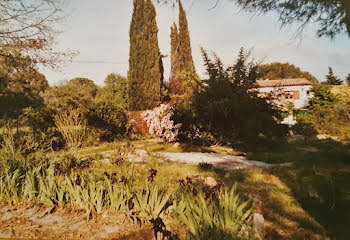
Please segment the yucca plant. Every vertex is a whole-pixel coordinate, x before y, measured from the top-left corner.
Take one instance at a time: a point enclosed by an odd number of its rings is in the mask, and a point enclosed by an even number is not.
[[[248,206],[248,202],[241,202],[238,194],[235,193],[235,186],[229,190],[225,187],[223,194],[219,196],[216,201],[210,200],[206,200],[204,194],[200,193],[195,197],[188,195],[184,195],[180,202],[174,204],[174,215],[189,228],[189,238],[194,240],[217,239],[253,239],[252,234],[251,227],[249,223],[249,219],[251,215],[251,210]]]

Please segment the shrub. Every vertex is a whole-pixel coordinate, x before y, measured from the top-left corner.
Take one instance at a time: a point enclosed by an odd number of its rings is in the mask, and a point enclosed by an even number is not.
[[[214,136],[219,141],[228,144],[235,144],[239,143],[245,146],[260,144],[262,139],[271,140],[285,136],[287,132],[287,127],[279,123],[282,119],[281,111],[275,106],[269,103],[268,99],[259,96],[258,92],[254,90],[257,78],[258,78],[257,65],[247,62],[247,56],[242,49],[237,60],[234,65],[224,68],[220,59],[214,54],[215,61],[211,60],[206,52],[202,50],[207,70],[208,78],[202,85],[200,89],[194,92],[191,107],[195,121],[203,132],[207,132]]]
[[[86,124],[86,122],[82,117],[78,110],[70,110],[72,111],[62,113],[55,116],[55,123],[58,129],[63,136],[69,149],[72,150],[79,148],[82,144],[83,140],[85,136]]]
[[[127,119],[127,115],[125,111],[121,108],[116,107],[115,105],[109,102],[97,102],[92,104],[91,104],[87,111],[85,115],[86,117],[88,126],[92,127],[98,130],[100,140],[105,141],[109,141],[109,142],[113,141],[116,137],[124,135],[126,132]]]
[[[311,123],[306,120],[305,117],[306,116],[298,116],[297,118],[297,122],[292,128],[293,133],[296,134],[305,136],[309,137],[313,137],[317,136],[317,132]]]
[[[346,140],[350,139],[350,115],[349,117],[350,105],[349,94],[345,91],[341,91],[341,88],[335,87],[335,90],[332,90],[332,88],[326,85],[317,85],[313,87],[314,97],[310,101],[310,108],[306,115],[300,118],[298,122],[303,121],[306,125],[306,123],[313,127],[318,133],[323,134],[334,137],[336,137],[341,140]]]
[[[179,128],[181,127],[181,123],[175,124],[173,120],[171,119],[174,114],[174,110],[172,106],[164,104],[163,104],[158,107],[154,109],[149,111],[145,111],[143,114],[144,120],[146,121],[149,128],[149,131],[151,135],[155,135],[168,142],[173,142],[177,141],[179,132]]]

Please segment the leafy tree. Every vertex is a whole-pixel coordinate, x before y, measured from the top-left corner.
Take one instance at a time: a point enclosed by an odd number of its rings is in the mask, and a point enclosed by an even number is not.
[[[113,141],[117,137],[122,135],[126,132],[127,116],[126,112],[122,108],[118,107],[109,101],[103,102],[105,101],[98,101],[100,102],[95,102],[91,104],[86,112],[85,116],[87,120],[87,124],[97,130],[99,135],[100,140],[105,141]]]
[[[317,107],[329,107],[333,105],[336,100],[336,98],[332,92],[331,91],[331,87],[327,85],[319,84],[315,84],[312,89],[313,95],[314,97],[310,99],[309,104],[310,102],[310,109]]]
[[[25,108],[30,107],[35,107],[43,104],[43,100],[41,95],[48,86],[48,82],[43,74],[39,73],[32,59],[28,57],[24,57],[19,53],[17,51],[15,56],[11,57],[6,56],[0,57],[0,113],[0,118],[18,118]]]
[[[20,52],[25,55],[29,55],[36,62],[47,64],[54,67],[57,63],[56,59],[64,55],[70,55],[69,51],[64,53],[53,52],[52,46],[55,42],[55,37],[57,33],[56,26],[65,18],[64,7],[64,1],[60,0],[38,0],[34,1],[22,0],[7,0],[0,2],[0,56],[14,57],[16,56],[10,52],[15,51]]]
[[[347,32],[350,37],[350,2],[347,0],[335,0],[331,1],[325,0],[296,0],[292,1],[278,0],[233,0],[237,3],[245,10],[266,14],[271,11],[275,11],[279,16],[279,20],[283,25],[287,25],[295,23],[300,23],[299,34],[301,33],[306,25],[314,22],[318,24],[319,26],[316,33],[318,37],[325,37],[334,38],[336,35]]]
[[[338,78],[338,77],[334,75],[333,70],[330,66],[329,68],[329,71],[327,75],[326,76],[326,84],[329,85],[340,85],[342,84],[342,80]]]
[[[298,122],[306,126],[307,125],[311,126],[316,129],[319,134],[325,134],[330,136],[334,136],[342,140],[350,140],[350,114],[349,116],[350,108],[350,97],[349,92],[346,87],[332,87],[327,85],[323,85],[319,84],[313,88],[314,96],[311,100],[311,105],[310,109],[306,115],[300,116],[299,115]]]
[[[283,63],[276,62],[269,64],[264,64],[259,66],[259,70],[262,79],[272,79],[270,80],[277,79],[299,78],[304,78],[312,82],[313,83],[317,83],[318,81],[315,77],[308,72],[303,71],[298,67],[292,64],[287,63]]]
[[[157,38],[158,29],[156,21],[156,10],[151,0],[134,0],[134,7],[130,30],[130,46],[129,69],[128,75],[129,81],[129,106],[130,110],[142,110],[151,109],[160,104],[161,84],[162,86],[161,79],[162,79],[160,63],[160,52],[158,44],[158,36]]]
[[[179,1],[179,30],[177,27],[176,23],[174,23],[171,29],[171,74],[169,86],[170,86],[170,91],[174,94],[184,94],[186,91],[184,84],[185,79],[182,79],[179,75],[182,73],[186,73],[195,74],[195,68],[192,56],[191,44],[186,13],[182,5],[181,1]]]
[[[128,81],[126,77],[120,76],[122,75],[112,73],[108,75],[104,82],[105,86],[99,89],[96,98],[96,102],[109,102],[118,108],[127,109],[128,99]]]
[[[251,89],[255,86],[258,75],[256,64],[247,60],[247,55],[242,48],[237,59],[233,66],[224,67],[221,59],[214,54],[214,61],[210,59],[207,53],[203,50],[202,51],[208,77],[204,82],[199,90],[194,93],[192,105],[192,109],[196,120],[203,132],[208,132],[220,141],[233,144],[241,142],[246,145],[253,145],[258,144],[262,139],[258,136],[263,136],[267,139],[283,136],[286,133],[284,127],[278,123],[282,118],[281,113],[275,106],[268,103],[268,99],[260,97],[257,91]]]
[[[91,79],[83,78],[75,78],[62,85],[52,87],[47,90],[44,95],[44,99],[46,104],[58,112],[66,111],[76,109],[80,111],[80,112],[84,112],[94,100],[97,94],[98,88]]]

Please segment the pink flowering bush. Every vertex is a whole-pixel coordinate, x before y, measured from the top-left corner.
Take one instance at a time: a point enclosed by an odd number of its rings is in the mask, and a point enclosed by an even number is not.
[[[173,120],[171,120],[171,119],[174,114],[174,108],[168,104],[163,104],[158,107],[152,110],[146,111],[143,113],[143,117],[147,124],[149,129],[149,134],[157,136],[164,140],[168,142],[175,142],[177,141],[181,124],[175,124]]]

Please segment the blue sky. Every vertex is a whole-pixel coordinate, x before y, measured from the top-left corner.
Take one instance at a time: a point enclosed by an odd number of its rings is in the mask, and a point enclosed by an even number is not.
[[[281,29],[276,17],[273,13],[262,16],[257,16],[241,11],[229,0],[220,1],[219,5],[213,10],[209,10],[217,0],[182,0],[187,12],[191,36],[192,48],[195,65],[200,76],[204,76],[204,70],[200,50],[200,45],[208,50],[216,52],[226,64],[231,64],[235,59],[238,51],[241,46],[247,49],[253,48],[253,55],[256,60],[268,63],[276,61],[287,62],[297,65],[304,71],[308,71],[322,81],[328,70],[328,66],[332,66],[335,73],[343,79],[350,73],[350,38],[344,34],[339,36],[334,40],[315,38],[315,26],[310,25],[306,30],[301,40],[293,38],[297,26],[288,27]],[[56,84],[77,77],[86,77],[94,80],[96,84],[102,85],[105,77],[110,73],[114,72],[126,75],[128,70],[129,38],[128,34],[132,12],[132,0],[71,0],[69,6],[70,15],[65,24],[61,26],[62,34],[57,38],[57,50],[71,49],[78,51],[79,55],[74,58],[75,61],[112,62],[117,64],[103,63],[88,63],[76,62],[64,64],[58,72],[48,69],[42,70],[51,85]],[[174,21],[177,21],[177,9],[169,6],[157,6],[157,21],[159,29],[159,46],[163,54],[170,54],[170,27]],[[168,78],[170,67],[170,57],[164,60],[165,68],[165,77]]]

